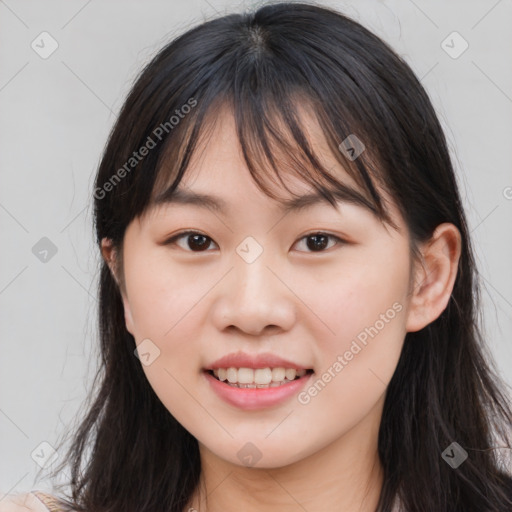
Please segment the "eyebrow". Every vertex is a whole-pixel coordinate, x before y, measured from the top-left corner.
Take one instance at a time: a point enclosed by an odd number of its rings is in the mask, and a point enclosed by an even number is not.
[[[184,189],[177,188],[173,191],[166,190],[155,198],[153,202],[155,206],[171,204],[191,205],[212,210],[224,215],[228,209],[228,203],[220,197]],[[305,194],[299,197],[289,199],[281,200],[279,202],[284,213],[295,212],[305,210],[320,204],[327,204],[336,210],[336,205],[332,205],[325,196],[318,192]],[[375,209],[369,201],[357,191],[347,186],[344,186],[345,191],[338,190],[330,191],[339,202],[350,203],[368,210],[375,214]]]

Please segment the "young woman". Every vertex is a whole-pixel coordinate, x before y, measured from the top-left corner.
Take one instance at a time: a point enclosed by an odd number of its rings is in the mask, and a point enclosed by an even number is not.
[[[511,447],[512,414],[508,397],[489,357],[476,319],[480,310],[478,280],[466,219],[443,132],[425,91],[408,66],[383,41],[343,14],[314,5],[285,3],[263,6],[252,13],[228,15],[199,25],[171,42],[142,71],[127,99],[112,132],[97,175],[94,192],[97,241],[105,262],[101,270],[99,315],[102,361],[94,396],[66,458],[71,467],[71,491],[56,509],[93,512],[144,511],[217,511],[503,512],[512,510],[512,482],[505,458]]]

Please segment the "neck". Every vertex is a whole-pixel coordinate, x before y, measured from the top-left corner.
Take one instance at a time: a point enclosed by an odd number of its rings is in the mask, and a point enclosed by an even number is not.
[[[217,456],[200,443],[201,462],[202,466],[201,483],[184,512],[240,512],[265,512],[269,511],[294,512],[301,509],[310,512],[322,512],[326,510],[375,512],[383,482],[382,468],[378,455],[378,432],[381,416],[381,403],[358,424],[342,436],[305,458],[286,466],[274,468],[249,468],[236,465]]]

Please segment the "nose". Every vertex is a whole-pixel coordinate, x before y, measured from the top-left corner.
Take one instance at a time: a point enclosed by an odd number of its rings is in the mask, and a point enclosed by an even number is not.
[[[288,287],[285,279],[276,267],[272,268],[266,263],[265,252],[255,261],[248,263],[237,256],[234,261],[234,268],[225,278],[218,288],[218,292],[213,309],[213,320],[218,330],[236,329],[253,336],[261,336],[267,334],[274,334],[291,329],[296,319],[296,306],[293,293]]]

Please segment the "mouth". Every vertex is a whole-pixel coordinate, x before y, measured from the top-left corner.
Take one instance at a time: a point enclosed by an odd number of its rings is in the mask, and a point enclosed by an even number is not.
[[[291,382],[298,380],[313,373],[313,369],[300,369],[279,367],[269,368],[252,368],[242,367],[240,368],[231,367],[227,368],[206,369],[204,371],[215,379],[233,388],[256,389],[260,389],[275,388],[287,385]]]

